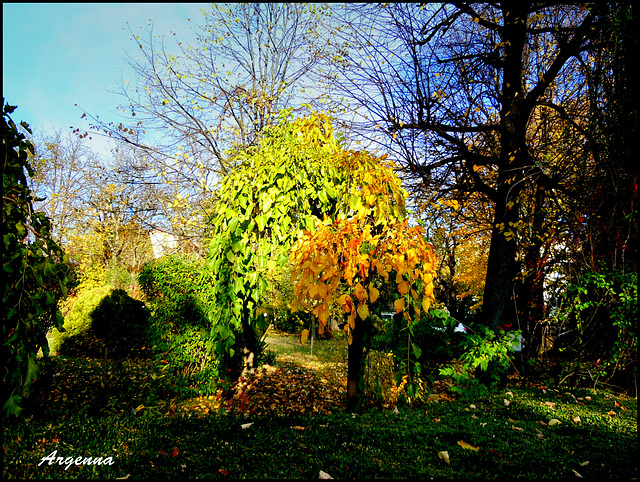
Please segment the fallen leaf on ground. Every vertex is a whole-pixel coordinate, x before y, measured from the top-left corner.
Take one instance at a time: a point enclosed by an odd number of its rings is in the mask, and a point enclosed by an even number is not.
[[[319,475],[319,479],[334,479],[329,474],[321,470],[320,469]]]
[[[246,429],[250,427],[250,426],[254,424],[252,423],[245,423],[247,424],[242,424],[241,427],[242,429]]]
[[[443,460],[448,464],[450,464],[450,461],[448,451],[439,451],[438,453],[438,457],[442,460]]]
[[[559,424],[560,422],[559,420],[554,418],[555,419],[551,419],[548,423],[549,426],[552,426],[556,424]]]
[[[525,429],[512,425],[511,427],[513,430],[522,431]]]
[[[465,449],[476,451],[480,450],[479,449],[479,447],[472,446],[472,445],[464,441],[460,440],[456,443],[458,443],[458,445]]]

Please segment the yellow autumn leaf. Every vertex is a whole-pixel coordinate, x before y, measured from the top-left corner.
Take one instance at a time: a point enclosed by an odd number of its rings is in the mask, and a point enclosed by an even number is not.
[[[329,311],[328,307],[326,303],[322,303],[324,304],[321,304],[317,315],[319,320],[322,325],[326,325],[329,317]]]
[[[380,294],[378,289],[373,286],[370,286],[369,289],[369,298],[372,303],[376,301],[378,299],[379,295]]]
[[[402,295],[404,295],[408,293],[410,287],[408,282],[403,280],[402,282],[398,283],[398,292]]]
[[[315,298],[317,296],[319,289],[318,285],[314,285],[311,285],[309,289],[309,295],[311,298]]]
[[[349,295],[345,294],[344,294],[340,296],[338,300],[339,304],[343,307],[343,312],[347,313],[351,312],[352,300],[352,299]]]
[[[476,451],[480,450],[479,449],[479,447],[472,446],[472,445],[462,440],[460,440],[456,443],[464,449]]]
[[[433,283],[429,283],[425,288],[425,295],[426,297],[430,297],[433,293],[434,288]]]
[[[428,313],[430,307],[431,301],[431,299],[430,298],[425,296],[422,301],[422,307],[424,312],[427,313]]]
[[[303,329],[300,336],[300,341],[301,345],[305,345],[309,335],[309,330],[307,329]]]
[[[356,311],[354,309],[349,315],[347,319],[349,325],[353,330],[355,327]]]
[[[399,313],[403,311],[405,307],[404,298],[400,298],[394,301],[394,306],[396,313]]]
[[[438,451],[438,457],[442,460],[444,460],[447,464],[451,464],[450,463],[449,455],[447,451]]]
[[[368,305],[365,303],[361,303],[358,307],[357,312],[359,317],[363,320],[367,319],[369,315]]]
[[[362,285],[361,283],[357,283],[354,290],[354,294],[357,299],[361,302],[367,299],[368,298],[368,294],[366,290]]]

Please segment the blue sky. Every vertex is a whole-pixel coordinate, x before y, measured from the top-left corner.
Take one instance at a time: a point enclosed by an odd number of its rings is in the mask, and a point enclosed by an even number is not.
[[[14,122],[27,121],[35,132],[58,130],[68,131],[70,126],[84,130],[89,128],[89,120],[80,118],[83,111],[98,115],[104,120],[118,120],[115,110],[123,97],[107,91],[118,90],[123,80],[134,81],[126,60],[125,51],[131,55],[137,55],[136,46],[127,27],[127,22],[133,32],[142,34],[152,19],[154,23],[154,33],[168,37],[175,31],[178,40],[189,42],[193,37],[192,27],[200,23],[202,18],[201,9],[206,9],[207,4],[149,3],[3,3],[3,96],[8,104],[19,106],[12,116]],[[93,134],[92,147],[100,151],[106,148],[106,142]]]

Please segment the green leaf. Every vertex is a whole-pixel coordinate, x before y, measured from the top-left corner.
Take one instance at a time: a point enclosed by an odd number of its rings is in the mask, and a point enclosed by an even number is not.
[[[18,395],[11,395],[4,404],[3,407],[4,412],[8,415],[13,415],[18,416],[22,409],[23,408],[19,406],[22,400],[22,397]]]
[[[418,358],[421,356],[422,352],[421,348],[420,347],[413,343],[411,343],[412,350],[415,357]]]
[[[234,253],[236,253],[240,252],[244,248],[244,244],[240,241],[242,240],[236,240],[232,242],[231,247]]]

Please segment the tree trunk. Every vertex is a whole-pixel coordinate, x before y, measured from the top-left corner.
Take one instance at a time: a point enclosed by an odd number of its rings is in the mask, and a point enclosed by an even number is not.
[[[485,324],[490,328],[495,330],[500,325],[507,323],[515,323],[517,315],[513,296],[514,290],[515,277],[518,271],[518,265],[516,257],[517,247],[515,237],[510,236],[509,223],[517,222],[518,216],[515,206],[510,209],[506,207],[506,203],[497,203],[495,219],[487,265],[487,269],[483,301],[482,318]]]
[[[528,108],[523,104],[525,99],[522,73],[528,9],[528,4],[515,3],[505,7],[504,15],[503,40],[505,44],[502,96],[500,136],[501,140],[498,179],[495,201],[494,223],[488,260],[482,312],[482,317],[485,324],[493,329],[502,324],[516,322],[517,313],[515,308],[514,291],[515,276],[518,272],[516,233],[518,229],[519,213],[518,194],[522,186],[523,167],[529,162],[526,141],[526,132],[529,115]]]
[[[246,307],[248,303],[245,299],[245,307],[242,313],[242,329],[245,345],[244,349],[243,366],[241,375],[243,376],[248,373],[253,373],[254,371],[255,358],[257,354],[258,339],[256,335],[254,327],[251,324],[249,318],[249,311]]]
[[[540,186],[536,188],[530,239],[524,255],[524,268],[523,279],[518,291],[518,312],[520,323],[519,328],[523,330],[523,337],[526,342],[526,348],[523,352],[525,358],[533,358],[537,356],[542,346],[543,338],[543,332],[541,323],[544,318],[544,261],[541,257],[542,243],[542,234],[544,215],[545,188]]]
[[[347,392],[347,410],[352,412],[358,409],[361,401],[361,394],[360,387],[363,373],[364,355],[364,346],[365,332],[367,328],[366,322],[357,315],[355,324],[356,328],[351,330],[352,340],[348,347]]]

